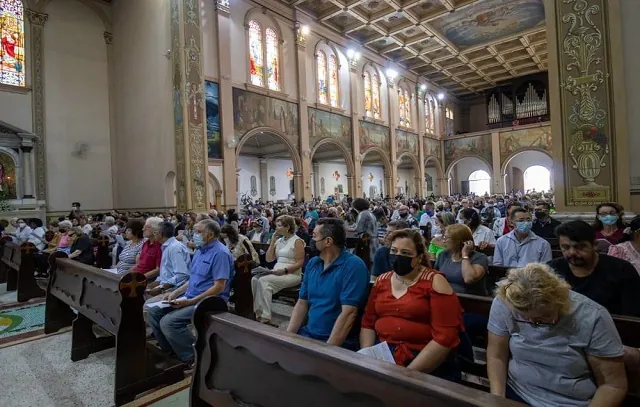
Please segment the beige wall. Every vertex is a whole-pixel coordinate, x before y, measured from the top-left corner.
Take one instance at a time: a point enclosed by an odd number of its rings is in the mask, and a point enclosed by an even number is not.
[[[172,104],[171,63],[163,54],[170,49],[170,9],[168,0],[137,0],[133,1],[117,1],[113,4],[114,36],[113,40],[114,72],[113,89],[115,93],[116,116],[116,152],[117,166],[114,170],[114,175],[117,179],[117,189],[115,195],[115,206],[121,208],[146,208],[165,207],[165,179],[169,171],[175,171],[174,138],[174,114]]]
[[[49,15],[45,28],[44,67],[46,126],[47,201],[49,212],[67,209],[72,201],[80,201],[86,210],[113,208],[110,138],[107,48],[103,35],[106,26],[93,10],[74,0],[57,0],[50,3],[44,11]],[[71,154],[80,143],[87,146],[87,158],[79,158]]]
[[[217,60],[218,50],[217,33],[217,28],[215,10],[214,6],[215,2],[211,1],[201,0],[202,19],[203,41],[203,50],[204,74],[205,78],[214,79],[218,79],[219,72]]]
[[[637,153],[640,149],[640,121],[637,120],[640,115],[640,76],[638,76],[637,71],[640,66],[640,54],[638,51],[638,38],[640,38],[640,25],[637,24],[640,19],[640,1],[630,0],[620,0],[622,20],[621,23],[623,46],[623,52],[627,106],[628,137],[630,160],[631,189],[640,192],[640,160],[636,159]],[[635,211],[640,210],[640,205],[635,205]]]
[[[487,111],[486,102],[483,97],[483,99],[475,100],[469,105],[469,127],[468,131],[471,132],[483,131],[487,129]]]
[[[23,130],[32,131],[33,124],[32,113],[32,96],[30,92],[25,94],[19,93],[14,93],[6,91],[0,91],[0,120],[4,121]]]

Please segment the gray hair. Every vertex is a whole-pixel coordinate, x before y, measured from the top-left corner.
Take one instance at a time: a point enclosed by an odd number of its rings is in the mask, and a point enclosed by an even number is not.
[[[71,221],[67,220],[62,220],[64,221],[59,222],[58,226],[60,227],[58,228],[64,228],[69,229],[73,227],[73,225]]]
[[[147,225],[151,226],[152,230],[160,232],[160,224],[164,222],[162,218],[156,217],[151,217],[146,220],[145,225]]]
[[[107,225],[111,226],[115,224],[115,218],[112,216],[106,216],[104,221]]]
[[[220,228],[219,224],[215,221],[211,219],[205,219],[197,223],[201,225],[202,225],[205,231],[213,234],[216,239],[220,236]]]

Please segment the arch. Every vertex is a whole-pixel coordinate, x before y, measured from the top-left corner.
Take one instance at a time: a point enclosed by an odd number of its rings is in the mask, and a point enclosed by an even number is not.
[[[374,62],[368,60],[363,64],[362,71],[362,75],[364,75],[367,70],[367,68],[372,69],[381,77],[383,76],[382,73],[383,73]],[[380,85],[381,87],[382,85],[382,79]]]
[[[412,162],[415,169],[417,173],[416,176],[419,175],[420,169],[420,164],[419,160],[415,155],[408,152],[404,152],[397,158],[396,162],[399,164],[403,157],[407,156]]]
[[[463,160],[470,158],[475,158],[479,160],[486,165],[487,171],[490,175],[492,172],[492,166],[487,160],[482,157],[475,155],[467,155],[469,156],[460,157],[455,160],[447,167],[446,174],[447,178],[449,178],[451,171],[455,166],[458,163]]]
[[[424,163],[424,167],[426,167],[430,160],[431,161],[435,162],[435,167],[439,178],[444,178],[445,176],[442,166],[439,160],[436,156],[427,156]]]
[[[490,193],[491,189],[492,177],[487,171],[483,170],[475,170],[468,176],[469,186],[469,192],[479,195]],[[471,182],[477,182],[472,186],[476,187],[480,184],[480,189],[476,191],[471,189],[472,185]]]
[[[551,170],[543,165],[536,164],[528,167],[523,171],[523,186],[525,191],[532,189],[536,189],[539,191],[549,191],[551,187],[552,183],[551,176]],[[534,182],[538,181],[539,188],[531,188],[531,185],[528,181],[529,175],[530,173],[532,178],[537,179]],[[531,174],[531,171],[534,170],[539,173],[540,177],[538,177],[538,174]],[[544,170],[546,177],[541,177]]]
[[[328,40],[323,38],[318,41],[314,48],[315,65],[313,71],[313,75],[315,86],[316,98],[316,102],[319,103],[336,108],[341,107],[342,95],[342,82],[340,78],[342,65],[341,62],[341,56],[335,46]],[[324,54],[324,70],[327,99],[326,103],[320,101],[319,82],[320,81],[319,74],[320,63],[319,58],[320,53]],[[332,56],[335,60],[336,74],[336,88],[337,94],[335,106],[332,102],[331,93],[332,93],[331,66],[331,60]]]
[[[346,177],[353,176],[355,169],[351,154],[348,148],[344,144],[337,140],[329,138],[324,138],[316,143],[311,152],[310,156],[312,161],[314,155],[318,148],[326,144],[332,144],[336,146],[340,151],[345,160],[345,163],[347,168],[348,174],[345,174]]]
[[[255,7],[246,12],[244,20],[245,32],[245,52],[247,64],[246,72],[247,82],[249,84],[278,92],[285,92],[285,83],[284,79],[286,70],[282,68],[285,61],[283,31],[278,20],[274,14],[263,8]],[[260,25],[262,49],[261,48],[262,58],[262,75],[263,77],[262,84],[253,84],[251,80],[251,61],[249,37],[249,22],[253,20]],[[270,28],[273,30],[276,36],[277,42],[277,73],[273,74],[277,76],[277,89],[269,87],[269,76],[268,69],[269,63],[268,59],[267,38],[267,32]]]
[[[360,154],[361,162],[363,161],[367,154],[373,152],[377,152],[382,158],[383,162],[383,166],[385,169],[386,177],[391,177],[391,172],[392,166],[386,152],[382,148],[373,146],[375,147],[371,147],[364,152]]]
[[[291,158],[295,175],[300,175],[302,166],[301,163],[301,159],[295,147],[280,131],[270,127],[258,127],[246,132],[240,139],[236,147],[236,161],[240,155],[242,147],[246,141],[252,137],[262,133],[268,133],[280,139],[287,147],[291,155]]]
[[[169,171],[166,175],[164,180],[165,198],[165,205],[168,209],[176,206],[176,173],[173,171]]]
[[[111,20],[107,14],[97,4],[91,0],[75,0],[86,6],[94,12],[100,19],[103,23],[105,31],[112,32],[112,25]],[[41,0],[36,7],[36,11],[43,13],[46,8],[49,4],[56,0]],[[27,2],[23,0],[23,3],[27,3]]]
[[[266,18],[273,26],[279,39],[283,42],[282,30],[278,21],[270,11],[262,7],[255,7],[247,11],[245,15],[244,22],[245,28],[251,20],[254,19],[259,22],[261,20]]]
[[[501,174],[505,173],[510,162],[517,156],[523,153],[530,152],[539,152],[545,155],[550,159],[553,161],[553,157],[552,156],[548,151],[537,148],[530,148],[532,147],[520,150],[519,150],[510,154],[501,165]]]

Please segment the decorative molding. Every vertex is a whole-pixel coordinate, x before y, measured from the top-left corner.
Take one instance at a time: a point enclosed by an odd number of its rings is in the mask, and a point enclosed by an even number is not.
[[[226,14],[230,14],[230,4],[229,0],[215,0],[215,9]]]
[[[46,201],[46,176],[45,129],[44,92],[44,72],[43,68],[44,60],[43,40],[44,34],[44,25],[48,19],[48,15],[44,13],[40,13],[29,9],[24,10],[31,24],[31,33],[32,81],[33,93],[32,91],[33,109],[33,130],[37,137],[35,144],[35,159],[36,195],[38,200]]]
[[[104,39],[106,44],[108,45],[112,44],[113,38],[113,34],[109,32],[105,31],[103,34]]]
[[[42,13],[29,9],[25,9],[25,14],[26,14],[29,21],[32,25],[40,26],[44,26],[48,18],[48,14],[44,13]]]
[[[173,85],[174,123],[174,140],[176,167],[176,206],[178,211],[187,211],[186,164],[184,134],[184,116],[182,79],[183,75],[181,64],[181,56],[180,29],[181,25],[180,0],[171,0],[170,6],[171,36],[171,59],[173,74]]]
[[[307,36],[303,33],[303,28],[298,21],[297,23],[296,21],[294,29],[295,35],[295,43],[299,48],[304,49],[306,48],[306,42]]]

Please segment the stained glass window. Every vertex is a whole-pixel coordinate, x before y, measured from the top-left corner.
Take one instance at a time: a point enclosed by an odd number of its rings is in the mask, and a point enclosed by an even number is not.
[[[1,40],[0,53],[0,83],[9,85],[20,86],[25,86],[25,59],[24,36],[23,6],[21,0],[0,0],[0,36]]]
[[[319,51],[317,55],[317,69],[318,91],[318,102],[324,104],[328,104],[327,74],[327,64],[326,55],[323,51]]]
[[[372,95],[371,80],[371,76],[369,72],[364,72],[364,82],[365,104],[365,115],[369,117],[372,116]]]
[[[426,97],[424,102],[425,122],[425,131],[430,134],[433,134],[432,119],[433,117],[431,113],[431,102],[429,97]]]
[[[263,86],[264,82],[263,71],[263,58],[262,35],[260,24],[254,20],[249,22],[249,41],[250,63],[250,76],[251,84],[258,86]]]
[[[410,112],[410,104],[409,93],[406,89],[400,88],[398,92],[399,108],[400,125],[406,127],[410,127],[411,123]]]
[[[379,94],[380,86],[378,75],[374,73],[371,78],[372,98],[372,113],[374,118],[379,119],[380,117],[380,98]]]
[[[276,32],[271,28],[266,28],[266,51],[267,73],[267,78],[268,88],[274,90],[280,91],[280,71],[278,53],[278,38]]]
[[[330,103],[332,107],[338,107],[338,64],[336,56],[332,54],[329,58],[328,68],[329,70],[329,87]]]

